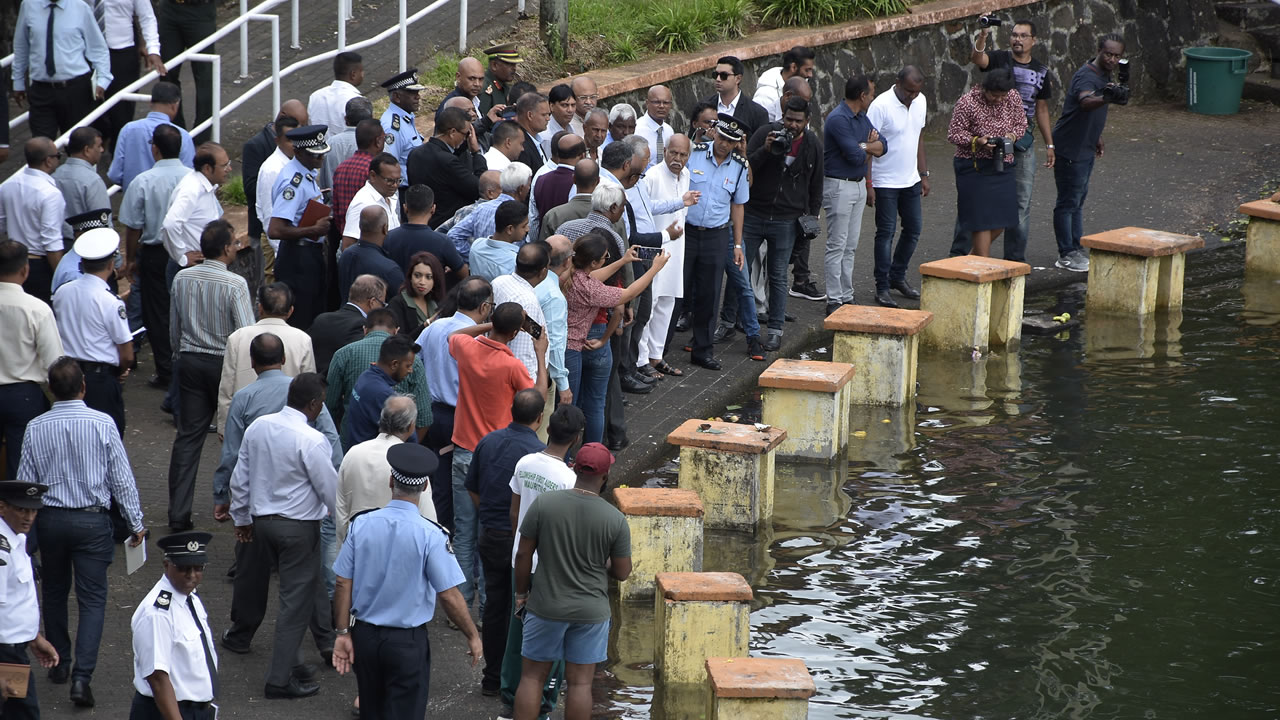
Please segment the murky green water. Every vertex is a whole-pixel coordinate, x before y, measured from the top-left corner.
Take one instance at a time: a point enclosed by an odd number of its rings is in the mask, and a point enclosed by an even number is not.
[[[1280,283],[1242,283],[1238,253],[1193,258],[1183,313],[1144,324],[1089,321],[1065,338],[1026,338],[1020,353],[978,361],[922,356],[918,407],[898,412],[875,410],[856,414],[849,461],[834,467],[779,464],[778,505],[771,531],[752,541],[733,535],[708,535],[704,569],[741,571],[757,590],[751,618],[752,655],[802,657],[816,680],[811,718],[1280,718],[1280,297]],[[623,607],[611,657],[617,681],[606,703],[617,717],[648,717],[652,677],[640,628],[653,609]],[[1073,310],[1084,300],[1079,290],[1031,305]],[[670,467],[650,484],[673,484]]]

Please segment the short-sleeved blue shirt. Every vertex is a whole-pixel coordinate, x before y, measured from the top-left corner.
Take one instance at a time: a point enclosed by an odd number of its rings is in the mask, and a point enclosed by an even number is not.
[[[317,184],[315,171],[309,170],[295,157],[281,171],[273,187],[272,198],[272,216],[283,219],[296,227],[301,219],[310,200],[322,201],[322,194]],[[313,237],[308,240],[317,241]]]
[[[688,224],[706,227],[719,227],[729,222],[731,205],[748,203],[749,191],[746,160],[736,153],[732,153],[717,166],[713,150],[713,143],[700,143],[693,146],[687,165],[690,175],[690,191],[701,191],[701,197],[698,203],[688,209],[686,220]]]
[[[1079,95],[1084,92],[1099,91],[1110,82],[1110,75],[1104,73],[1090,62],[1081,67],[1074,75],[1064,100],[1063,112],[1053,130],[1057,158],[1078,162],[1093,155],[1104,128],[1108,110],[1107,104],[1088,112],[1081,106]]]
[[[416,129],[414,115],[395,105],[391,105],[383,114],[380,121],[386,136],[384,150],[396,157],[400,164],[402,175],[402,187],[407,186],[409,174],[407,167],[407,160],[410,152],[424,142]]]

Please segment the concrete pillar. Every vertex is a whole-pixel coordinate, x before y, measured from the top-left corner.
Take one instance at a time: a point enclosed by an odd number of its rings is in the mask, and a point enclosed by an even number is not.
[[[759,429],[752,425],[692,419],[687,421],[669,435],[666,441],[680,447],[679,488],[695,491],[703,501],[705,527],[753,531],[758,523],[772,516],[775,450],[787,437],[786,430],[774,427]]]
[[[1239,211],[1250,217],[1247,233],[1245,263],[1246,273],[1259,273],[1269,275],[1280,275],[1280,203],[1269,200],[1259,200],[1239,206]]]
[[[706,662],[711,694],[710,720],[805,720],[808,716],[808,699],[816,693],[816,688],[804,662],[797,658],[709,658]]]
[[[1201,238],[1133,227],[1128,227],[1087,236],[1082,239],[1082,245],[1091,249],[1086,308],[1089,313],[1128,315],[1148,315],[1159,309],[1180,308],[1182,304],[1185,254],[1188,250],[1204,247],[1204,242]]]
[[[989,347],[1006,348],[1020,341],[1025,276],[1031,271],[1028,264],[976,256],[960,256],[922,264],[921,309],[933,314],[933,320],[921,330],[921,342],[931,348],[986,352]]]
[[[815,534],[820,538],[828,538],[828,529],[843,522],[848,515],[852,497],[842,489],[848,480],[849,463],[844,457],[834,462],[790,461],[778,465],[775,482],[774,542],[783,542],[798,537],[814,538]]]
[[[918,333],[933,320],[932,314],[924,311],[853,305],[843,305],[824,320],[824,328],[834,331],[833,361],[852,364],[856,370],[849,386],[849,396],[852,404],[900,406],[910,403],[916,391]]]
[[[748,651],[749,631],[749,604],[753,596],[751,588],[742,576],[732,573],[658,573],[656,580],[655,605],[655,660],[656,680],[665,685],[683,685],[694,684],[706,687],[706,659],[710,657],[745,657]]]
[[[817,460],[829,460],[838,456],[847,444],[848,386],[855,373],[854,366],[847,363],[782,359],[778,359],[758,377],[763,401],[762,422],[775,427],[788,428],[786,439],[776,448],[779,455]]]
[[[626,518],[630,531],[633,569],[629,578],[619,584],[620,597],[625,601],[650,598],[653,594],[656,574],[662,572],[698,572],[702,571],[703,533],[703,505],[696,492],[682,489],[637,488],[616,488],[613,492],[616,505]]]

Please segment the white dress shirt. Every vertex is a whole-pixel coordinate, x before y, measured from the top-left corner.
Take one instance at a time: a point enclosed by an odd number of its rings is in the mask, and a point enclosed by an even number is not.
[[[660,124],[646,112],[639,117],[636,122],[636,134],[645,139],[649,146],[650,153],[649,162],[646,168],[651,168],[664,160],[657,152],[657,131]],[[664,147],[669,143],[674,131],[671,125],[665,121],[661,123]]]
[[[918,147],[919,139],[927,118],[927,103],[923,94],[917,97],[909,108],[903,105],[891,88],[874,99],[866,112],[872,125],[886,142],[888,149],[882,157],[875,158],[871,166],[872,183],[875,188],[899,189],[912,187],[921,180],[918,170]]]
[[[27,535],[15,533],[4,519],[0,517],[0,558],[6,559],[6,564],[0,567],[0,617],[5,618],[0,624],[0,644],[21,644],[35,639],[39,631],[39,609],[31,557],[26,551]]]
[[[538,134],[538,140],[541,145],[546,158],[550,159],[553,155],[551,145],[551,141],[555,134],[561,131],[568,131],[574,134],[581,136],[581,130],[576,131],[572,129],[572,118],[569,127],[562,126],[553,115],[549,120],[547,129]]]
[[[62,286],[53,294],[52,301],[62,342],[67,355],[78,360],[113,365],[121,364],[117,345],[131,342],[133,338],[127,319],[124,303],[110,289],[106,281],[97,275],[84,274]]]
[[[160,55],[161,51],[156,17],[150,0],[101,0],[103,7],[104,36],[109,49],[114,50],[135,47],[134,24],[135,17],[140,25],[147,54]]]
[[[205,609],[198,595],[187,595],[178,591],[163,575],[135,610],[131,621],[134,675],[133,684],[136,691],[147,697],[153,697],[153,692],[146,678],[158,671],[166,672],[177,700],[181,702],[207,702],[213,700],[213,687],[206,660],[204,641],[206,643],[216,671],[218,661],[213,632]],[[188,596],[194,606],[197,620],[188,604]]]
[[[724,103],[722,99],[717,92],[717,112],[730,115],[734,114],[737,104],[742,100],[742,94],[740,89],[738,93],[728,104]]]
[[[272,194],[275,183],[281,170],[292,160],[277,147],[273,153],[260,166],[255,194],[255,204],[259,218],[267,218],[268,220],[264,225],[269,225],[269,219],[272,215],[273,199]],[[267,238],[273,250],[279,250],[279,240]]]
[[[260,417],[251,424],[245,433],[230,484],[231,492],[230,513],[237,528],[249,525],[256,516],[277,515],[296,520],[322,520],[334,509],[338,474],[332,465],[332,447],[323,434],[308,425],[306,415],[287,405],[280,412]]]
[[[528,317],[545,329],[546,322],[534,288],[523,278],[514,274],[498,276],[492,282],[492,287],[495,307],[505,302],[515,302],[521,305]],[[525,366],[532,380],[536,381],[538,373],[537,355],[532,337],[522,329],[508,344],[513,353]]]
[[[483,156],[486,161],[488,170],[500,172],[513,162],[504,154],[496,148],[490,147]]]
[[[304,372],[315,372],[316,368],[311,337],[307,332],[289,325],[286,321],[278,318],[265,317],[254,324],[236,330],[228,336],[218,394],[216,425],[220,434],[224,433],[228,413],[234,393],[258,380],[258,375],[253,369],[248,349],[253,339],[262,333],[271,333],[280,338],[285,350],[283,373],[293,378]]]
[[[48,367],[64,353],[53,311],[49,305],[25,292],[19,284],[0,281],[0,327],[4,328],[4,341],[0,343],[0,385],[23,382],[46,383]]]
[[[667,264],[656,276],[652,284],[652,291],[655,297],[669,296],[678,298],[683,296],[683,271],[685,247],[685,241],[683,235],[676,240],[664,243],[663,248],[672,256]],[[647,172],[641,183],[648,189],[650,198],[681,198],[690,189],[690,174],[688,168],[682,168],[680,176],[673,175],[668,166],[664,163]],[[680,207],[672,212],[654,215],[654,223],[664,228],[674,222],[683,224],[688,210],[681,201]],[[674,268],[669,273],[668,268]]]
[[[763,73],[757,81],[757,85],[752,100],[766,110],[770,122],[776,122],[780,120],[782,115],[780,101],[785,81],[782,77],[783,68],[779,66],[770,69]]]
[[[339,471],[335,518],[339,544],[345,541],[351,516],[368,509],[385,507],[392,497],[389,482],[391,468],[386,456],[389,449],[403,442],[399,437],[381,432],[377,437],[355,445],[346,453]],[[420,515],[435,522],[437,517],[429,481],[424,485],[418,506]]]
[[[65,215],[65,199],[52,176],[45,172],[28,167],[0,186],[0,230],[10,238],[26,246],[30,255],[44,256],[49,252],[63,251],[63,239],[62,226]]]
[[[311,94],[308,104],[308,116],[312,125],[326,125],[328,129],[327,134],[337,134],[346,128],[345,119],[346,105],[349,100],[362,95],[356,87],[345,81],[335,79],[330,85],[315,91]]]
[[[162,240],[171,258],[182,268],[188,265],[185,253],[201,250],[200,238],[207,223],[222,217],[222,208],[217,198],[216,187],[200,172],[193,170],[175,186],[162,226]]]
[[[354,195],[348,207],[343,234],[344,237],[350,237],[358,241],[360,234],[359,227],[360,215],[364,208],[374,204],[384,209],[387,216],[388,222],[387,229],[388,233],[400,226],[399,212],[392,203],[391,199],[384,196],[367,181],[364,186]]]

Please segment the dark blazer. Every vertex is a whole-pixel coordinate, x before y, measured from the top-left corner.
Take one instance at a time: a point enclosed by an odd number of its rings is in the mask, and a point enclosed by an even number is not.
[[[241,166],[245,196],[248,202],[248,231],[250,238],[259,238],[265,231],[265,227],[257,214],[255,201],[258,175],[262,164],[277,148],[273,123],[268,123],[262,130],[243,145]]]
[[[442,223],[452,217],[455,212],[479,198],[478,177],[488,169],[482,153],[473,153],[465,146],[456,154],[440,138],[432,137],[427,142],[411,151],[407,159],[408,185],[426,184],[434,191],[436,208],[435,217]]]
[[[745,137],[750,138],[755,131],[769,123],[768,113],[764,108],[756,103],[744,92],[740,92],[740,96],[733,116],[741,123],[747,125]],[[717,94],[713,94],[703,100],[714,106],[718,105],[719,99]]]
[[[540,145],[535,139],[531,137],[527,131],[524,131],[525,136],[524,145],[522,151],[516,160],[525,164],[535,173],[542,167],[544,161],[539,149]]]
[[[313,352],[318,372],[323,376],[327,377],[330,363],[337,350],[364,337],[364,314],[360,309],[347,302],[337,310],[320,314],[316,317],[308,331],[313,343]]]

